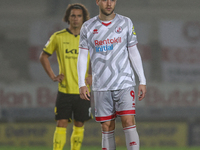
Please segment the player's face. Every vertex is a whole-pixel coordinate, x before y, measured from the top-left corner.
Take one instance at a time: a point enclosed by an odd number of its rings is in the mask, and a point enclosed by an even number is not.
[[[70,23],[70,26],[74,28],[80,28],[82,26],[83,22],[83,13],[81,9],[72,9],[70,13],[69,19]]]
[[[96,2],[100,9],[100,12],[105,15],[108,16],[112,14],[113,14],[115,8],[116,2],[118,0],[96,0]]]

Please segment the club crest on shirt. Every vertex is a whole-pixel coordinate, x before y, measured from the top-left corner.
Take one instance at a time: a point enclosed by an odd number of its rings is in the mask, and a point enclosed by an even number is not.
[[[123,29],[120,25],[119,27],[116,27],[115,32],[119,34],[120,33],[124,30]]]

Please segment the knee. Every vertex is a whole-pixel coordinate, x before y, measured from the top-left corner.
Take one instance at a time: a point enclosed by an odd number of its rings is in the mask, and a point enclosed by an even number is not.
[[[102,131],[111,131],[115,129],[115,122],[113,121],[110,121],[106,122],[102,122],[101,125]]]
[[[123,128],[135,125],[135,117],[132,115],[124,115],[126,116],[121,116],[121,119]]]
[[[84,122],[76,121],[74,121],[74,126],[79,127],[83,127],[84,126]]]
[[[127,127],[135,125],[134,124],[134,123],[132,119],[126,119],[122,121],[122,124],[123,128]]]
[[[57,127],[61,127],[66,128],[68,124],[68,120],[66,119],[60,119],[62,120],[57,120]]]

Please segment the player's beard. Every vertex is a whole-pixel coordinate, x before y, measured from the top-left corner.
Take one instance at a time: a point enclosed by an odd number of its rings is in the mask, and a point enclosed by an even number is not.
[[[101,11],[104,15],[108,16],[112,14],[114,12],[114,8],[110,13],[106,13],[106,10],[105,12],[102,8]]]

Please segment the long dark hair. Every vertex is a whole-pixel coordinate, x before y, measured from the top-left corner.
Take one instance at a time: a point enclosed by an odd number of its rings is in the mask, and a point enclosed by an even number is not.
[[[83,13],[83,22],[87,21],[88,19],[89,21],[90,16],[89,18],[89,13],[87,9],[84,5],[79,3],[74,3],[76,4],[69,4],[66,10],[65,15],[63,19],[63,21],[68,23],[69,24],[70,24],[69,19],[70,14],[72,9],[81,9]]]

